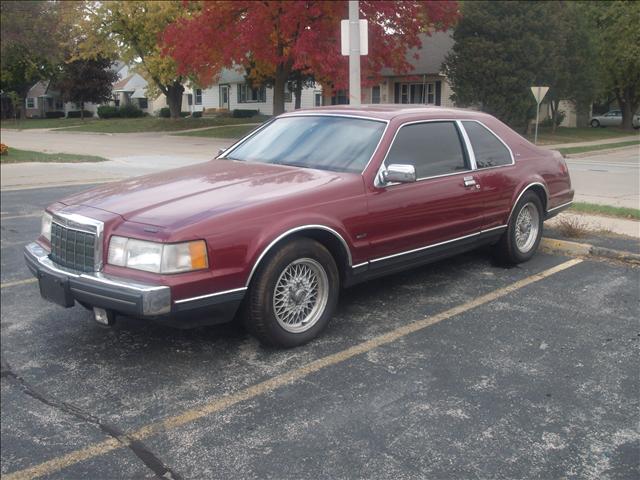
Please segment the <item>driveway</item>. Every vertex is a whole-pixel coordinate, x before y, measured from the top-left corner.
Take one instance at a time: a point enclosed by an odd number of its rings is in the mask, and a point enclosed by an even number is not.
[[[40,164],[34,163],[1,165],[2,189],[8,189],[110,181],[159,171],[209,160],[215,157],[219,149],[229,146],[235,140],[180,136],[173,136],[163,132],[145,133],[108,134],[43,130],[2,130],[2,142],[14,148],[45,152],[96,155],[109,159],[109,162],[69,164]]]

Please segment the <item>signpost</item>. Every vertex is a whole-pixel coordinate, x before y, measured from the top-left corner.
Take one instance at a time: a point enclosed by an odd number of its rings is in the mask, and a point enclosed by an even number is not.
[[[359,19],[359,2],[356,0],[349,0],[349,20],[341,20],[341,51],[342,55],[349,55],[349,103],[352,105],[361,105],[361,92],[360,55],[368,55],[368,30],[367,21]]]
[[[539,110],[540,104],[550,87],[544,86],[531,86],[531,90],[535,98],[537,103],[536,114],[536,123],[534,140],[534,144],[537,144],[538,129],[539,119]]]

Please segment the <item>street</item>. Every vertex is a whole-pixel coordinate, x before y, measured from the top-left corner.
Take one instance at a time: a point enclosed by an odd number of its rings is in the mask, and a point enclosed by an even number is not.
[[[575,201],[612,205],[631,208],[640,208],[640,145],[604,153],[594,152],[588,155],[566,159],[569,167],[573,186],[576,192]]]
[[[236,324],[182,331],[121,317],[112,329],[99,326],[82,306],[64,310],[43,300],[21,257],[23,245],[37,236],[40,226],[39,211],[49,202],[86,186],[2,192],[1,324],[2,328],[2,478],[278,478],[560,478],[625,479],[639,476],[640,433],[637,422],[640,396],[638,320],[640,269],[627,264],[569,258],[540,252],[531,261],[511,269],[495,265],[485,249],[416,270],[370,282],[343,292],[336,316],[320,339],[294,350],[263,349]]]

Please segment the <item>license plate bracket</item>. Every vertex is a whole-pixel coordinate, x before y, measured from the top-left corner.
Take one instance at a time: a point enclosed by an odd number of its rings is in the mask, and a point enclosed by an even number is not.
[[[67,308],[74,306],[75,302],[70,292],[68,280],[50,275],[42,271],[39,276],[39,285],[41,296],[46,299],[57,304]]]

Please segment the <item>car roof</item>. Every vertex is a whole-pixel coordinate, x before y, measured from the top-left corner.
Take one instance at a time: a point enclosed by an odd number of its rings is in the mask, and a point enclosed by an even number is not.
[[[370,104],[355,107],[350,105],[341,105],[321,107],[310,109],[304,109],[286,113],[281,116],[289,116],[318,114],[348,116],[355,116],[386,120],[421,117],[425,119],[436,118],[465,118],[478,119],[485,118],[489,115],[480,112],[468,109],[452,108],[448,108],[433,106],[409,104]]]

